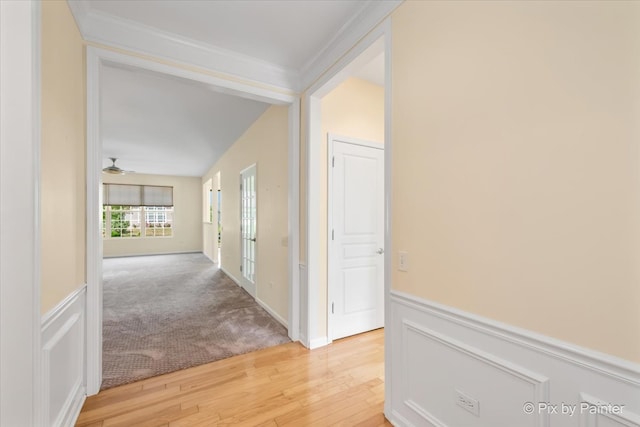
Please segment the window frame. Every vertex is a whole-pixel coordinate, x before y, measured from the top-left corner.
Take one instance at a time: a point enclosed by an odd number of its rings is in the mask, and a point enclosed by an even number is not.
[[[175,234],[174,211],[174,206],[142,206],[103,205],[102,235],[103,239],[110,240],[121,240],[155,238],[173,238]],[[138,227],[136,227],[139,231],[139,235],[117,236],[112,236],[112,229],[113,221],[112,216],[114,211],[127,213],[134,212],[138,214]],[[163,226],[158,227],[157,225],[151,226],[148,224],[155,224],[159,221],[147,221],[149,213],[157,217],[160,214],[164,216]],[[156,233],[157,229],[163,229],[161,236]],[[153,229],[153,234],[149,235],[147,229]],[[166,235],[166,229],[170,229],[170,234]],[[116,206],[124,209],[112,209]],[[169,227],[164,225],[169,224]]]

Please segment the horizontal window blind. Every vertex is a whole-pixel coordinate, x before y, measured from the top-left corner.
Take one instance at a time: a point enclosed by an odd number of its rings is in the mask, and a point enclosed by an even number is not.
[[[167,186],[134,185],[128,184],[115,184],[103,183],[103,205],[108,205],[112,206],[116,205],[131,206],[159,206],[168,207],[173,206],[173,187]]]

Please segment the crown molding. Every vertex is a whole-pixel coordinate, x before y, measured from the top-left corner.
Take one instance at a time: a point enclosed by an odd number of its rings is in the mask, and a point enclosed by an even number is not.
[[[401,4],[403,0],[369,0],[364,2],[356,14],[337,31],[333,38],[299,70],[282,66],[205,43],[162,30],[91,9],[87,0],[67,0],[82,36],[86,41],[120,49],[143,55],[147,55],[188,66],[202,68],[260,84],[290,91],[299,92],[306,89],[351,49],[354,45],[371,31]]]
[[[344,56],[347,52],[376,27],[396,9],[404,0],[370,0],[361,8],[359,12],[340,29],[329,43],[304,65],[300,71],[301,92],[309,89],[311,85]]]
[[[275,64],[178,35],[135,22],[104,13],[91,10],[86,1],[67,1],[83,37],[86,41],[126,50],[135,53],[153,56],[162,59],[219,72],[261,84],[273,86],[281,89],[297,91],[299,84],[299,75],[296,70]]]
[[[89,6],[88,2],[80,1],[67,0],[67,3],[71,11],[77,26],[84,39],[86,32],[85,24],[86,26],[87,16],[89,12]]]

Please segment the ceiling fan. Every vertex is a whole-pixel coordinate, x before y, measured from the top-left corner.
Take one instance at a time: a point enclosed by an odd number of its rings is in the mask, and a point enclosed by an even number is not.
[[[112,157],[108,158],[112,161],[112,165],[109,166],[102,169],[103,173],[114,174],[123,175],[129,173],[135,173],[134,171],[130,171],[124,170],[120,168],[115,165],[117,158]]]

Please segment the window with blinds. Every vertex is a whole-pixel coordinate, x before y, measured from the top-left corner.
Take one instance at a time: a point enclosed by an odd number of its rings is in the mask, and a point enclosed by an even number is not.
[[[148,206],[173,207],[173,187],[167,186],[134,185],[128,184],[113,184],[105,183],[103,186],[103,205],[108,206]]]
[[[161,186],[119,184],[112,184],[104,183],[103,188],[103,211],[102,232],[105,239],[119,238],[173,237],[173,187]]]

